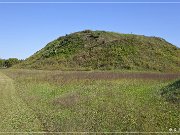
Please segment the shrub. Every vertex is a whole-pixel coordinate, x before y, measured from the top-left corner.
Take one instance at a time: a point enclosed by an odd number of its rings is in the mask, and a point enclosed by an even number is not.
[[[8,68],[11,67],[16,64],[20,63],[22,60],[18,60],[17,58],[10,58],[4,61],[4,66]]]

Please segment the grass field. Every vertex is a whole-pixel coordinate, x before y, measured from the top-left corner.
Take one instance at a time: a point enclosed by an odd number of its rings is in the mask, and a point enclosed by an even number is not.
[[[124,73],[118,72],[114,73],[110,72],[71,72],[51,71],[29,70],[0,70],[0,104],[1,108],[0,115],[0,132],[15,131],[37,131],[54,132],[58,131],[63,132],[126,132],[169,132],[170,127],[171,128],[179,130],[180,126],[180,107],[179,103],[175,104],[167,101],[164,97],[161,96],[161,89],[180,78],[180,74],[150,73]]]

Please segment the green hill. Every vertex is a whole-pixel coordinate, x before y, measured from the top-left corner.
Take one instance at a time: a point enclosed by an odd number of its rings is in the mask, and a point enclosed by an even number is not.
[[[167,71],[180,71],[180,49],[161,38],[155,37],[149,37],[141,35],[127,34],[113,33],[115,32],[97,31],[86,30],[84,31],[78,32],[63,36],[47,44],[44,48],[37,52],[33,55],[20,64],[15,67],[22,68],[49,69],[56,70],[56,69],[65,70],[119,70],[123,69],[128,70],[144,70]]]

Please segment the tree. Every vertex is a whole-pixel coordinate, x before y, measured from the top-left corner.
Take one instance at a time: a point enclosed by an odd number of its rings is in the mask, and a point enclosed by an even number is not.
[[[5,60],[4,59],[0,59],[0,68],[4,67],[4,64]]]
[[[8,68],[11,67],[16,64],[21,63],[19,62],[21,61],[16,58],[10,58],[4,61],[4,66]]]

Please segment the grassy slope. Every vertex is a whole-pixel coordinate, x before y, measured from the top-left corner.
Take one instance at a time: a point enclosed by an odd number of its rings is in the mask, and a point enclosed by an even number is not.
[[[42,130],[42,127],[40,122],[39,121],[35,116],[33,112],[27,105],[19,96],[15,88],[13,80],[1,73],[0,74],[0,132],[8,132],[33,131],[37,131]]]
[[[148,37],[139,35],[127,34],[120,34],[111,32],[99,31],[83,31],[67,35],[51,42],[44,48],[36,53],[21,64],[16,67],[23,68],[48,69],[76,70],[112,70],[120,70],[124,69],[131,70],[143,70],[166,71],[180,71],[180,60],[178,59],[180,56],[180,49],[167,42],[163,39],[155,37]]]
[[[98,78],[92,73],[92,78],[88,79],[83,78],[81,71],[75,74],[71,72],[62,72],[19,70],[4,70],[3,72],[15,80],[17,92],[19,96],[31,109],[41,123],[45,131],[118,131],[144,131],[148,132],[157,131],[169,131],[169,128],[179,128],[180,121],[179,110],[179,104],[171,104],[170,102],[166,102],[160,95],[160,89],[172,82],[172,81],[160,78],[152,79],[114,79],[113,75],[108,78]]]

